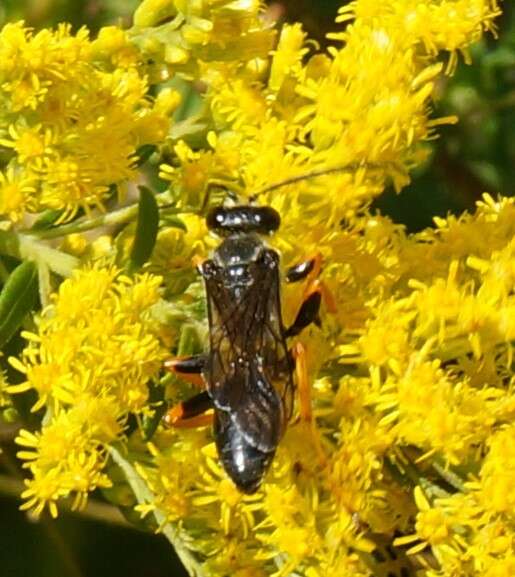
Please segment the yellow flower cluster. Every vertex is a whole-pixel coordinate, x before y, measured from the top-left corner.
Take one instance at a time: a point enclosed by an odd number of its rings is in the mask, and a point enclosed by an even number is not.
[[[222,61],[241,62],[257,58],[267,58],[269,52],[273,47],[275,31],[263,18],[261,1],[257,0],[143,0],[134,14],[134,25],[129,34],[130,38],[139,48],[142,54],[154,61],[156,74],[173,74],[178,72],[194,77],[198,76],[202,63]]]
[[[436,58],[438,49],[450,51],[449,70],[454,68],[457,50],[467,54],[467,47],[486,29],[493,29],[492,20],[499,12],[495,2],[480,0],[473,3],[462,1],[445,3],[401,1],[384,2],[353,2],[341,9],[339,20],[348,24],[344,31],[329,36],[337,42],[326,54],[318,52],[299,24],[283,26],[269,63],[255,58],[246,62],[210,62],[202,67],[201,76],[208,88],[206,99],[211,111],[213,126],[206,149],[192,152],[180,142],[175,149],[181,168],[162,165],[161,177],[171,181],[179,199],[187,204],[204,197],[211,184],[224,184],[245,198],[273,184],[318,170],[349,166],[348,173],[297,181],[291,186],[261,194],[258,200],[288,214],[281,227],[280,247],[287,262],[293,261],[297,243],[299,220],[309,221],[304,246],[315,246],[332,261],[334,255],[334,231],[343,219],[350,223],[358,211],[383,191],[387,181],[392,180],[397,190],[409,182],[409,168],[425,159],[426,153],[421,142],[435,137],[435,126],[456,121],[454,117],[430,119],[428,115],[434,83],[443,66]]]
[[[57,515],[56,500],[74,495],[73,507],[85,505],[88,493],[98,487],[108,487],[112,483],[103,470],[106,462],[106,447],[123,437],[128,412],[141,415],[149,412],[147,383],[160,367],[164,352],[155,332],[151,308],[159,299],[160,277],[144,275],[130,280],[114,268],[90,268],[76,272],[73,278],[63,282],[51,305],[44,310],[37,322],[37,334],[23,333],[29,342],[21,360],[12,357],[11,364],[26,376],[25,382],[8,387],[8,392],[17,393],[33,389],[39,397],[32,410],[47,409],[41,432],[21,431],[16,442],[23,448],[18,454],[32,473],[23,496],[26,501],[23,508],[33,508],[38,514],[47,505],[53,517]]]
[[[324,254],[324,279],[338,303],[338,314],[325,316],[323,333],[313,330],[302,338],[310,345],[312,374],[325,361],[325,377],[314,380],[316,430],[298,422],[290,427],[258,499],[235,494],[196,433],[165,433],[154,440],[155,467],[139,466],[156,497],[142,506],[144,512],[159,510],[182,531],[185,542],[200,533],[190,547],[207,558],[205,574],[288,575],[294,572],[311,577],[324,574],[353,575],[407,574],[417,563],[388,557],[388,547],[400,532],[399,546],[419,540],[423,545],[409,550],[416,555],[429,543],[440,543],[447,556],[432,548],[434,571],[426,566],[422,575],[456,575],[455,557],[463,553],[462,528],[441,523],[442,515],[434,515],[423,492],[432,498],[453,487],[452,499],[466,494],[468,474],[482,470],[482,459],[494,437],[512,417],[511,342],[513,338],[513,203],[485,197],[474,216],[436,220],[437,229],[410,236],[386,219],[362,211],[390,179],[400,188],[407,182],[409,168],[425,158],[422,141],[434,137],[436,125],[456,119],[428,119],[430,98],[441,64],[434,63],[437,50],[449,50],[449,73],[456,64],[456,51],[464,54],[485,28],[492,30],[498,8],[494,2],[355,2],[341,10],[340,21],[355,20],[332,38],[344,44],[325,55],[316,52],[299,25],[284,26],[270,62],[216,63],[201,66],[214,126],[205,149],[193,150],[181,141],[173,149],[181,166],[162,165],[161,172],[186,206],[200,204],[210,186],[221,183],[244,197],[272,185],[323,168],[350,166],[349,174],[309,178],[263,193],[258,200],[273,205],[283,214],[283,224],[274,242],[288,263],[318,250]],[[467,576],[481,575],[481,565],[470,542]],[[298,294],[288,288],[285,305],[290,317],[298,305]],[[201,478],[190,477],[201,463]],[[178,511],[189,511],[182,520]]]
[[[448,495],[441,495],[429,501],[419,488],[416,497],[420,510],[417,516],[415,535],[404,538],[404,542],[421,541],[413,546],[414,551],[421,550],[429,543],[440,566],[445,568],[444,575],[458,574],[493,577],[510,577],[515,567],[515,551],[513,535],[513,517],[514,507],[512,486],[515,480],[514,429],[510,422],[502,426],[490,437],[486,445],[487,454],[475,480],[466,483],[463,491]],[[434,577],[443,573],[432,570],[427,573],[428,577]]]
[[[72,36],[69,26],[61,25],[56,31],[42,30],[36,34],[21,23],[7,24],[0,33],[0,146],[10,151],[7,167],[0,172],[0,215],[16,223],[28,212],[38,212],[48,209],[60,211],[60,222],[73,218],[80,209],[87,212],[96,207],[102,208],[103,204],[113,193],[113,187],[123,187],[128,180],[134,177],[138,150],[142,145],[160,143],[167,134],[170,122],[169,113],[178,105],[178,94],[169,90],[162,91],[153,102],[148,96],[148,85],[139,53],[128,41],[124,32],[112,27],[101,30],[97,41],[90,41],[86,30],[82,29]]]
[[[511,489],[515,475],[513,449],[515,399],[511,344],[515,337],[515,202],[486,195],[474,214],[435,220],[436,228],[413,235],[379,215],[371,216],[366,208],[391,179],[398,189],[409,181],[409,170],[426,157],[423,141],[436,137],[435,127],[455,118],[429,119],[434,82],[444,66],[437,60],[439,51],[449,51],[448,72],[500,13],[495,0],[356,0],[341,9],[328,53],[321,53],[298,24],[284,26],[277,38],[255,0],[143,0],[129,33],[107,28],[92,44],[83,31],[72,37],[66,29],[33,35],[18,24],[0,32],[0,52],[13,46],[9,62],[17,58],[26,68],[0,64],[7,123],[0,143],[13,149],[13,157],[0,182],[4,188],[17,182],[21,204],[1,209],[14,221],[24,212],[56,207],[71,219],[78,209],[102,204],[109,185],[131,177],[138,146],[164,138],[175,95],[167,91],[150,102],[141,63],[153,59],[146,70],[155,84],[180,72],[203,86],[205,106],[195,119],[206,131],[191,141],[168,139],[160,176],[171,184],[167,196],[183,220],[160,231],[147,274],[129,279],[113,268],[94,266],[63,282],[52,304],[41,316],[21,358],[11,362],[26,375],[26,382],[8,387],[11,393],[35,390],[39,398],[33,410],[47,409],[42,430],[19,433],[20,455],[30,471],[24,507],[57,512],[57,501],[72,494],[80,507],[92,489],[113,483],[105,464],[109,453],[127,475],[141,515],[154,520],[199,575],[247,577],[404,576],[418,566],[420,577],[509,577],[515,558]],[[147,382],[156,378],[164,352],[157,335],[175,352],[196,352],[205,334],[200,281],[192,274],[191,257],[205,254],[210,245],[201,215],[219,188],[276,207],[283,223],[272,243],[281,251],[285,266],[319,251],[323,257],[322,280],[337,304],[335,314],[322,310],[322,329],[313,326],[303,334],[313,388],[313,424],[294,417],[261,489],[252,497],[240,494],[220,468],[209,428],[164,431],[160,426],[147,447],[137,426],[128,434],[127,415],[149,415],[155,407],[148,397]],[[286,323],[296,312],[304,287],[288,287],[283,294]],[[170,375],[160,381],[173,402],[194,393]],[[168,329],[152,322],[150,309],[159,303],[161,319],[169,318]],[[161,276],[172,304],[158,301]],[[12,89],[16,78],[25,91]],[[272,187],[290,178],[288,186]]]

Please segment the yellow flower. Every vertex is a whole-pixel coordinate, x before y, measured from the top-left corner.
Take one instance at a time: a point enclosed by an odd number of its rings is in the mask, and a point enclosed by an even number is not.
[[[508,427],[494,434],[491,438],[489,444],[489,451],[480,471],[480,498],[485,508],[497,513],[504,513],[511,517],[514,517],[515,505],[515,496],[512,489],[515,478],[515,447],[514,440],[515,430],[513,426]]]
[[[410,554],[415,554],[426,548],[428,544],[435,546],[445,542],[449,539],[450,533],[450,524],[449,520],[443,511],[437,508],[432,508],[429,502],[425,496],[420,486],[416,486],[414,493],[415,501],[419,508],[419,512],[417,515],[415,528],[417,532],[416,535],[411,535],[399,538],[394,541],[397,546],[409,544],[415,541],[420,541],[417,545],[413,546],[408,552]]]
[[[15,170],[12,165],[4,172],[0,172],[0,215],[6,215],[11,221],[16,222],[22,218],[25,212],[33,210],[38,205],[35,197],[36,189],[34,179],[26,176],[26,175]]]
[[[98,36],[92,43],[91,47],[94,55],[100,59],[109,59],[111,63],[114,67],[128,68],[140,64],[140,55],[135,47],[129,40],[125,31],[115,26],[107,26],[100,29]]]
[[[51,145],[54,141],[54,137],[50,128],[42,129],[41,125],[37,125],[30,127],[26,127],[11,125],[8,128],[10,139],[0,139],[0,144],[13,149],[17,153],[19,162],[25,164],[40,166],[44,158],[52,154],[53,150]]]
[[[272,54],[272,61],[270,71],[270,77],[268,83],[271,89],[275,91],[279,90],[288,74],[299,74],[302,69],[301,64],[303,58],[310,50],[304,46],[307,34],[303,32],[300,24],[293,25],[285,25],[282,29],[277,48]]]

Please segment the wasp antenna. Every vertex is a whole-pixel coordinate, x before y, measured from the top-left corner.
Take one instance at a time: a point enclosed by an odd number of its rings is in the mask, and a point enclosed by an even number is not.
[[[228,189],[226,195],[227,193],[227,197],[235,203],[236,203],[239,201],[239,197],[237,193],[235,191]]]
[[[213,190],[218,189],[222,190],[228,198],[237,203],[242,193],[242,188],[235,183],[220,179],[210,179],[207,185],[202,204],[200,211],[201,213],[205,212],[209,204]]]
[[[337,173],[351,172],[360,168],[377,169],[383,169],[391,163],[380,164],[374,163],[351,163],[329,168],[318,169],[299,175],[291,177],[260,189],[249,197],[249,202],[253,202],[261,195],[298,182],[315,178],[321,176]]]

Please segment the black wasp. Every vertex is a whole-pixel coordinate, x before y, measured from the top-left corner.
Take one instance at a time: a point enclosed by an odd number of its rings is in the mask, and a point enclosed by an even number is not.
[[[273,208],[265,206],[240,205],[232,207],[216,207],[207,214],[207,227],[223,239],[211,258],[200,264],[198,268],[204,280],[207,298],[210,344],[209,353],[182,359],[174,359],[165,363],[166,367],[182,376],[205,387],[205,391],[169,410],[164,421],[171,426],[199,422],[205,410],[214,409],[214,435],[219,456],[226,472],[242,492],[252,493],[257,490],[271,462],[292,413],[295,373],[299,395],[301,416],[308,421],[311,417],[310,398],[303,347],[298,343],[289,348],[286,340],[297,335],[311,323],[319,324],[319,312],[323,292],[329,312],[337,311],[331,295],[318,279],[322,262],[319,255],[290,268],[286,275],[286,282],[308,281],[303,302],[292,325],[285,328],[281,314],[279,254],[265,243],[262,237],[274,233],[280,227],[280,216]],[[388,167],[370,163],[358,163],[314,170],[267,187],[250,197],[254,200],[261,194],[304,180],[335,173],[350,172],[365,168],[383,171]]]
[[[207,390],[167,411],[165,421],[171,426],[196,418],[210,408],[214,409],[214,436],[219,456],[226,472],[243,493],[255,493],[270,464],[292,413],[294,385],[293,376],[296,371],[299,390],[307,387],[304,359],[300,358],[302,347],[288,347],[287,340],[299,333],[312,322],[318,323],[322,286],[317,279],[321,260],[316,257],[289,269],[286,276],[288,283],[310,278],[311,282],[293,324],[289,327],[284,326],[281,312],[279,254],[264,242],[263,237],[276,231],[280,224],[280,216],[272,207],[245,206],[216,207],[207,214],[207,227],[223,239],[211,258],[197,266],[204,280],[207,299],[210,344],[208,353],[183,359],[172,359],[165,364],[167,368],[193,381],[201,379]]]

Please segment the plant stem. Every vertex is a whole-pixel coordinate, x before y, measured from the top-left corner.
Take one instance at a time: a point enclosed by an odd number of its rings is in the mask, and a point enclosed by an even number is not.
[[[58,551],[62,564],[65,569],[66,573],[69,577],[82,577],[82,573],[76,559],[75,558],[63,537],[56,524],[50,519],[45,517],[41,520],[49,539],[54,547],[54,549]]]
[[[84,218],[70,223],[44,230],[38,231],[24,231],[29,235],[42,239],[50,239],[62,237],[70,234],[84,232],[102,226],[114,226],[124,224],[129,222],[137,216],[138,212],[138,204],[136,203],[118,210],[91,218]]]
[[[29,229],[22,232],[27,236],[31,236],[40,239],[54,239],[71,234],[85,232],[99,227],[116,226],[124,225],[138,217],[138,213],[139,203],[134,203],[123,208],[91,218],[84,217],[73,222],[48,229],[35,231]],[[194,211],[193,207],[190,211],[187,207],[177,208],[175,205],[171,207],[160,207],[160,214],[176,214]]]
[[[156,509],[153,513],[155,519],[161,531],[172,545],[181,561],[191,577],[202,577],[203,573],[201,564],[195,557],[194,553],[188,549],[180,535],[179,529],[171,523],[167,521],[165,515],[160,511]],[[147,486],[144,480],[138,473],[131,463],[117,448],[110,446],[108,450],[115,463],[121,468],[131,488],[139,503],[148,503],[153,501],[153,495]]]

